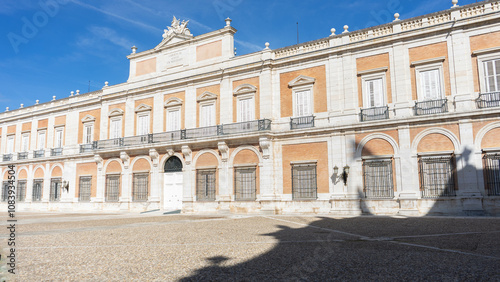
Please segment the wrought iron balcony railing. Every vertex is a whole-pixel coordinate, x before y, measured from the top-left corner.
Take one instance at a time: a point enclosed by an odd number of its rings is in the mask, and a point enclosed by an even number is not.
[[[445,99],[431,100],[427,101],[415,102],[414,111],[415,111],[415,115],[419,116],[420,115],[426,115],[442,113],[448,112],[447,98],[443,98]]]
[[[388,106],[384,106],[382,107],[376,107],[361,109],[360,117],[360,121],[364,121],[379,120],[388,119],[389,117],[389,111]]]
[[[52,148],[51,151],[51,156],[61,156],[63,151],[63,148]]]
[[[175,131],[157,133],[139,136],[126,137],[96,141],[92,144],[86,144],[80,145],[80,152],[91,152],[95,149],[106,149],[129,146],[141,145],[155,143],[161,143],[187,139],[200,138],[225,135],[238,134],[248,132],[265,131],[271,129],[271,120],[266,119],[252,121],[205,127],[179,130]]]
[[[28,159],[28,152],[19,152],[18,155],[18,160],[21,160]]]
[[[314,127],[314,121],[315,117],[313,116],[302,116],[304,117],[299,117],[291,118],[290,123],[290,129],[310,128],[313,127]]]
[[[476,104],[478,108],[485,108],[496,107],[500,106],[500,92],[491,92],[493,93],[489,93],[479,94],[479,96],[476,100]]]
[[[3,161],[11,161],[12,159],[12,154],[4,154],[3,157]]]
[[[35,150],[34,153],[34,158],[39,158],[44,157],[45,153],[45,150],[41,149],[42,150]]]

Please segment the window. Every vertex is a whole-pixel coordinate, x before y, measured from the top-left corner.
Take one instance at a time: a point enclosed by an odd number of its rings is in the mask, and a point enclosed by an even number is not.
[[[432,69],[419,72],[420,80],[420,99],[425,101],[430,100],[437,100],[442,98],[440,71],[439,69]]]
[[[484,78],[485,92],[489,92],[488,93],[500,91],[500,59],[493,59],[495,60],[491,60],[485,61],[483,62],[484,70]]]
[[[392,159],[377,159],[375,160],[363,160],[363,166],[364,184],[365,196],[368,198],[393,198],[394,192]]]
[[[39,131],[38,134],[38,140],[37,149],[39,150],[43,150],[45,147],[46,136],[46,132],[44,131]]]
[[[115,117],[110,119],[110,139],[122,138],[122,118],[120,117]]]
[[[64,128],[62,127],[57,127],[59,128],[55,128],[55,133],[54,148],[62,148],[63,146],[63,138]]]
[[[93,130],[94,124],[92,123],[85,123],[84,126],[83,139],[83,143],[86,144],[91,144],[93,140]]]
[[[181,108],[179,107],[173,107],[175,108],[171,108],[167,109],[166,124],[166,131],[169,132],[173,131],[177,131],[181,129]]]
[[[197,170],[197,200],[206,201],[215,200],[216,188],[216,169],[204,169],[202,170]]]
[[[235,168],[235,176],[234,180],[235,186],[235,200],[255,200],[256,196],[256,167],[247,167],[245,168]]]
[[[255,108],[253,95],[251,96],[242,96],[238,97],[237,112],[238,110],[237,120],[238,122],[242,122],[253,121],[255,118]]]
[[[90,176],[80,176],[79,183],[79,201],[82,202],[86,202],[90,201],[91,193],[91,189],[92,177]]]
[[[201,109],[200,110],[201,114],[200,119],[200,126],[203,127],[213,126],[216,125],[215,103],[212,103],[208,104],[202,104],[200,105]]]
[[[500,196],[500,153],[490,153],[483,156],[485,180],[486,187],[488,195],[493,196]]]
[[[21,152],[25,152],[29,151],[29,140],[30,138],[29,133],[25,133],[22,135],[21,148]]]
[[[144,113],[139,113],[137,116],[137,135],[145,135],[149,134],[149,130],[150,122],[149,112],[142,112]]]
[[[420,184],[423,198],[437,198],[445,196],[455,196],[455,161],[453,156],[434,156],[430,157],[419,157],[419,166]]]
[[[32,201],[36,202],[37,201],[41,201],[42,197],[43,183],[43,179],[35,179],[33,182],[32,197]]]
[[[316,163],[309,163],[307,164],[292,164],[292,195],[294,200],[307,199],[317,199],[317,182],[316,167]]]
[[[298,91],[294,93],[295,103],[295,113],[294,115],[298,117],[301,116],[308,116],[312,115],[311,102],[311,91],[309,90],[304,90],[302,91]]]
[[[19,201],[20,202],[25,200],[26,195],[26,191],[27,181],[25,180],[19,180],[17,186],[17,201]]]
[[[105,200],[108,202],[115,202],[119,200],[119,195],[120,179],[120,175],[107,175],[106,177],[106,181]]]
[[[62,194],[61,185],[61,178],[53,178],[51,179],[50,196],[50,201],[59,201],[61,198],[61,192]]]
[[[133,185],[132,200],[135,201],[147,201],[148,197],[148,173],[134,173],[133,176]]]
[[[13,135],[11,135],[7,137],[7,144],[6,153],[9,154],[14,152],[14,146],[15,136]]]
[[[2,186],[2,201],[6,202],[8,200],[9,182],[7,181],[3,181]]]
[[[384,100],[384,92],[383,79],[381,78],[376,78],[378,79],[373,79],[364,81],[365,85],[364,91],[365,95],[364,100],[364,107],[367,108],[377,107],[381,107],[385,105]]]

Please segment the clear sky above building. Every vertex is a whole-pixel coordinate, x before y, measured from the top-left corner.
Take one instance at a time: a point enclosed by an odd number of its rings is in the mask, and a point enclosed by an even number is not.
[[[235,44],[237,56],[262,50],[269,41],[271,49],[297,44],[297,21],[300,43],[330,36],[330,28],[335,28],[339,34],[345,24],[352,31],[392,21],[394,13],[398,12],[401,20],[450,8],[452,0],[390,0],[386,1],[318,0],[299,1],[293,0],[191,0],[187,1],[151,0],[2,0],[0,6],[1,25],[0,64],[0,111],[19,108],[21,103],[26,107],[34,104],[37,99],[41,103],[50,101],[54,95],[59,99],[69,96],[71,91],[80,90],[80,94],[101,89],[106,80],[111,85],[126,82],[129,72],[129,64],[126,56],[131,53],[131,46],[136,45],[139,52],[153,48],[162,40],[163,29],[170,25],[173,15],[182,20],[189,20],[188,26],[194,36],[223,28],[225,17],[233,19],[232,25],[239,31],[235,34]],[[478,1],[472,0],[460,0],[458,5],[466,5]]]

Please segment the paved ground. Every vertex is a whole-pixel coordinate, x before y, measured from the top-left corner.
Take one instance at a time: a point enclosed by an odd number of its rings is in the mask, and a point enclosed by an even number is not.
[[[175,280],[188,281],[211,280],[259,281],[395,280],[427,280],[500,281],[500,218],[450,218],[428,217],[423,218],[379,217],[336,218],[328,216],[238,216],[164,215],[158,212],[145,214],[94,214],[18,213],[17,238],[17,274],[6,278],[19,281],[62,280],[66,281],[145,280],[170,281]],[[4,230],[0,235],[3,259],[7,253],[7,234]],[[5,271],[5,261],[1,260],[0,270]],[[0,217],[1,221],[6,222],[7,218]]]

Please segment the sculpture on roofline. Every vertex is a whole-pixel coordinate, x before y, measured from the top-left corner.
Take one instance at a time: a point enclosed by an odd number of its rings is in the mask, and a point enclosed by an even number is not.
[[[187,27],[187,25],[189,21],[190,20],[186,21],[183,20],[182,22],[174,16],[171,25],[165,29],[164,30],[163,38],[166,38],[170,36],[175,33],[178,34],[191,35],[190,31]]]

